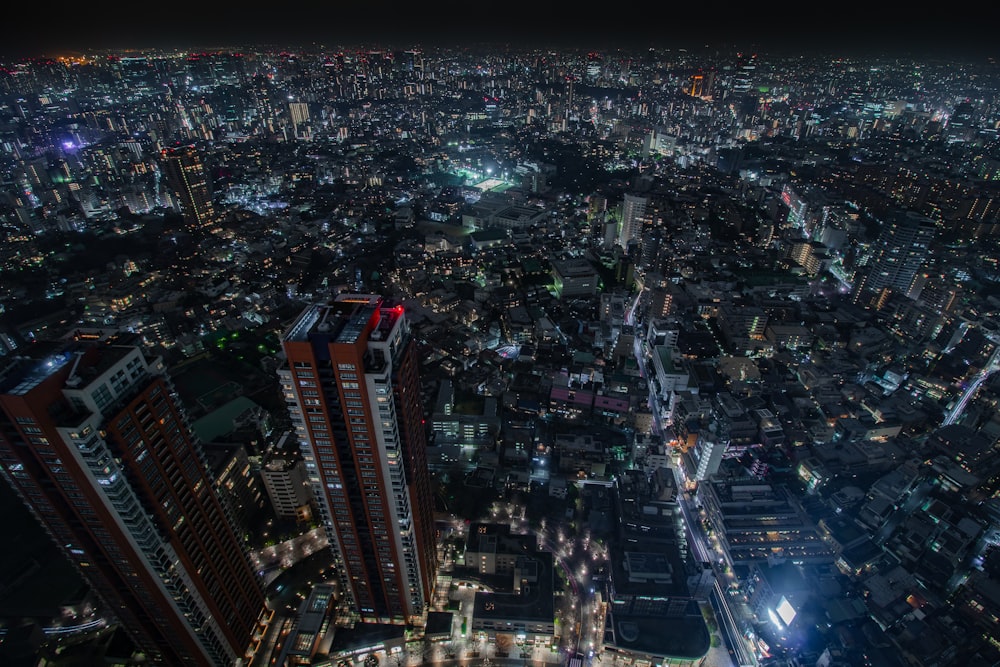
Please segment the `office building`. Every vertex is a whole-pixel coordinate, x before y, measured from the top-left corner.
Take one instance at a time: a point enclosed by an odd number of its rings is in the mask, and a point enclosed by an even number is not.
[[[431,493],[415,346],[403,308],[373,295],[340,294],[331,301],[307,307],[282,337],[287,362],[279,371],[317,507],[318,519],[324,524],[340,583],[342,624],[357,621],[366,623],[421,624],[432,594],[436,565]]]
[[[198,440],[189,432],[187,417],[159,358],[147,358],[139,347],[111,341],[39,343],[31,347],[32,356],[13,357],[0,375],[0,475],[14,489],[147,658],[155,665],[217,667],[245,659],[265,607],[264,595],[226,507],[217,495]]]
[[[593,264],[585,258],[570,258],[561,260],[551,259],[553,284],[557,297],[561,299],[582,296],[591,296],[597,294],[600,276]]]
[[[774,485],[762,480],[747,477],[723,479],[715,478],[703,480],[697,487],[697,497],[705,509],[710,526],[716,531],[721,549],[728,566],[778,562],[784,559],[798,562],[831,563],[835,560],[834,550],[823,538],[816,524],[804,509],[799,499],[786,486]]]
[[[755,72],[758,58],[756,53],[741,52],[736,55],[735,66],[733,70],[731,87],[734,94],[739,95],[744,95],[750,92],[754,86]]]
[[[693,97],[697,97],[705,99],[711,99],[713,92],[715,76],[715,70],[704,71],[700,70],[691,76],[688,94]]]

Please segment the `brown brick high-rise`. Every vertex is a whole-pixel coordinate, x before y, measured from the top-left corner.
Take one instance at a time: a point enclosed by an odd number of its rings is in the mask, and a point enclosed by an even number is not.
[[[288,364],[279,371],[321,520],[326,528],[341,588],[345,619],[371,623],[422,624],[433,589],[436,565],[432,503],[415,348],[403,308],[372,295],[340,295],[330,302],[308,307],[285,333],[282,341]]]
[[[265,608],[265,597],[246,553],[215,492],[198,443],[189,430],[185,414],[159,359],[148,358],[138,346],[94,342],[33,345],[31,358],[13,358],[0,375],[0,474],[16,491],[150,661],[156,665],[214,667],[232,664],[246,656]]]

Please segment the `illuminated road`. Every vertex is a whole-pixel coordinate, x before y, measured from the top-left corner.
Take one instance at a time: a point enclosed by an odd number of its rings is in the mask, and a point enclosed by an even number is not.
[[[715,612],[723,638],[729,650],[729,658],[733,665],[754,667],[758,664],[756,656],[748,645],[743,631],[753,625],[739,613],[734,614],[730,606],[731,599],[727,595],[722,583],[726,578],[719,568],[720,557],[706,542],[697,513],[689,507],[689,496],[685,491],[678,495],[678,503],[681,509],[685,527],[687,542],[699,561],[709,563],[712,568],[715,582],[709,600]],[[660,397],[654,389],[654,383],[646,367],[645,336],[637,330],[634,341],[634,351],[641,377],[646,379],[650,389],[648,403],[653,415],[653,432],[666,439],[670,423],[665,424],[661,414]],[[641,295],[640,290],[626,311],[625,322],[635,327],[636,312]],[[685,484],[678,469],[673,467],[677,489],[685,489]]]
[[[700,561],[709,563],[712,569],[715,582],[709,597],[733,663],[740,666],[754,666],[758,664],[752,648],[748,646],[744,631],[752,627],[752,623],[738,610],[734,613],[731,604],[732,600],[722,585],[729,577],[719,567],[720,555],[709,546],[702,530],[700,518],[697,511],[691,508],[688,493],[678,495],[678,503],[682,512],[689,546]],[[683,482],[675,468],[675,482],[683,489]]]
[[[306,533],[280,543],[251,552],[251,560],[259,575],[268,585],[284,571],[313,554],[323,549],[329,544],[323,528],[315,528]]]
[[[997,345],[987,364],[973,379],[964,390],[956,402],[947,412],[942,422],[942,426],[954,424],[963,413],[968,403],[977,393],[982,384],[995,372],[1000,369],[1000,345]],[[988,336],[992,342],[997,343],[993,336]]]
[[[733,663],[740,666],[757,664],[753,657],[746,651],[744,641],[738,625],[728,606],[725,593],[717,579],[715,585],[709,597],[725,642],[729,650]]]

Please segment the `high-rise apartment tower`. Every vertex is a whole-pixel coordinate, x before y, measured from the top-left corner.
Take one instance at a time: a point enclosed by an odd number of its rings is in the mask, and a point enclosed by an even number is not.
[[[289,111],[293,133],[296,138],[309,138],[310,132],[308,125],[310,120],[309,104],[302,102],[289,102]]]
[[[403,308],[371,294],[340,294],[331,301],[307,307],[282,337],[287,364],[279,371],[320,518],[325,526],[341,587],[342,602],[349,620],[376,623],[422,623],[433,589],[436,566],[432,502],[415,346]]]
[[[208,174],[197,150],[194,146],[184,146],[162,150],[162,164],[170,186],[178,196],[181,206],[181,212],[188,229],[200,229],[216,224],[216,215],[212,201]]]
[[[622,217],[619,238],[619,245],[624,248],[628,248],[629,243],[635,240],[637,243],[641,236],[642,228],[645,221],[646,211],[649,204],[649,198],[642,195],[626,193],[622,204]]]
[[[900,211],[886,220],[883,224],[871,258],[854,287],[853,302],[868,306],[874,296],[887,289],[902,294],[907,294],[916,276],[930,257],[931,247],[937,236],[936,222],[926,216],[910,211]]]
[[[265,597],[233,522],[216,493],[199,444],[188,429],[188,420],[159,358],[147,358],[140,347],[108,341],[81,343],[36,343],[30,355],[11,359],[0,375],[0,475],[10,484],[153,665],[219,667],[246,658],[265,611]]]

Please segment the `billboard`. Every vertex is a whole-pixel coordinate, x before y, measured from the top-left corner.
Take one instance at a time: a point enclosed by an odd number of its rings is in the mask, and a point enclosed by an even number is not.
[[[782,596],[776,609],[777,614],[785,626],[789,626],[796,615],[796,611],[789,602],[785,596]]]

